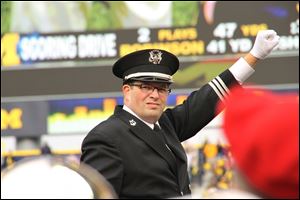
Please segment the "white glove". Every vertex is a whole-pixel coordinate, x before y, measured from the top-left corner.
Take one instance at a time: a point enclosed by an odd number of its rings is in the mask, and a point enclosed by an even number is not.
[[[256,37],[255,43],[254,43],[253,47],[250,52],[253,56],[259,59],[263,59],[268,55],[269,55],[272,50],[278,45],[280,37],[277,34],[274,30],[262,30],[260,31],[259,31]]]

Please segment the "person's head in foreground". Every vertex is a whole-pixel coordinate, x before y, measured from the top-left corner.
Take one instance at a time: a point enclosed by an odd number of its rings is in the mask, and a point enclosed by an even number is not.
[[[107,182],[105,178],[96,171],[87,165],[77,163],[62,157],[42,156],[34,158],[25,158],[17,162],[12,166],[1,171],[1,197],[6,198],[29,198],[33,199],[56,198],[60,199],[64,198],[71,199],[76,199],[80,198],[89,199],[108,199],[117,198],[117,196],[111,185]]]
[[[226,102],[226,108],[224,112],[224,131],[230,145],[231,151],[237,168],[249,191],[263,198],[299,198],[299,94],[280,94],[269,91],[248,89],[242,90],[234,89]]]

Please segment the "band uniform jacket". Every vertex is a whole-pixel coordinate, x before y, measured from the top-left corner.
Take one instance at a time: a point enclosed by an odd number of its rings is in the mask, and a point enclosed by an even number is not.
[[[102,175],[106,178],[113,187],[119,198],[165,198],[186,195],[191,193],[187,169],[187,158],[181,143],[195,135],[215,117],[215,109],[219,99],[225,98],[231,84],[239,85],[231,73],[228,69],[198,90],[191,93],[187,99],[182,104],[170,109],[166,109],[159,120],[159,123],[163,132],[164,140],[161,139],[156,132],[133,115],[122,109],[122,106],[117,106],[113,115],[106,120],[102,122],[90,131],[83,141],[82,146],[82,150],[81,161],[93,167]]]

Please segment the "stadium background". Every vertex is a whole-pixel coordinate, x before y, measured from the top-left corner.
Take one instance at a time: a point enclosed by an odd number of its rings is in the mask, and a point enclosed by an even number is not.
[[[259,63],[255,73],[246,83],[280,92],[299,92],[299,1],[235,2],[129,2],[90,1],[84,2],[15,2],[1,1],[1,168],[25,157],[41,155],[42,148],[48,145],[52,153],[65,156],[74,155],[79,157],[81,141],[91,128],[112,114],[115,105],[123,102],[121,94],[121,82],[111,74],[111,67],[117,58],[138,49],[147,48],[162,48],[171,51],[179,57],[181,63],[180,70],[174,75],[175,83],[168,101],[168,106],[172,107],[183,101],[190,92],[206,83],[233,63],[252,48],[257,31],[264,29],[274,29],[282,37],[279,46],[264,62]],[[190,171],[194,178],[203,173],[200,168],[209,170],[213,165],[205,165],[205,161],[201,161],[201,152],[206,159],[213,159],[217,174],[225,176],[224,169],[226,160],[213,158],[226,154],[226,139],[222,136],[221,125],[222,114],[220,115],[194,137],[184,144],[190,159]]]

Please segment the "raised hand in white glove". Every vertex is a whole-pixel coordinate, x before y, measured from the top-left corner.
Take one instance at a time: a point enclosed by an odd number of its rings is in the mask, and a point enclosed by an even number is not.
[[[274,48],[274,47],[278,45],[280,37],[277,34],[274,30],[262,30],[260,31],[259,31],[256,37],[255,43],[254,43],[253,47],[250,52],[253,56],[259,59],[264,59],[267,55],[271,54],[270,53]]]

